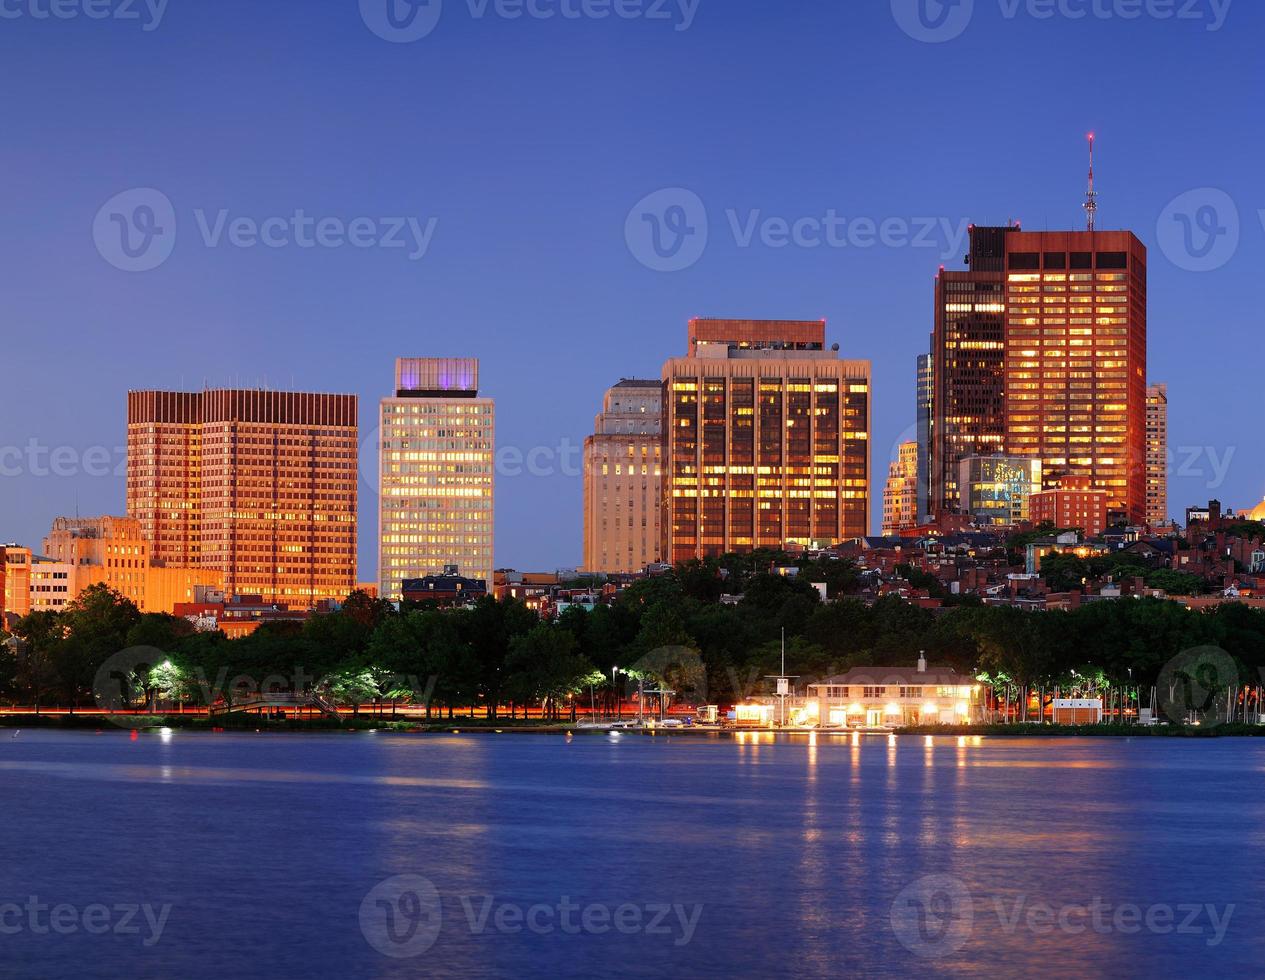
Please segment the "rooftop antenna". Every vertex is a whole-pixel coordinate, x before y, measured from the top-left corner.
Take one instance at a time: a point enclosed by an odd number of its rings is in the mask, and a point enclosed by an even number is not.
[[[1093,233],[1096,229],[1096,215],[1098,208],[1098,195],[1095,189],[1094,170],[1094,150],[1095,134],[1091,132],[1088,136],[1090,162],[1088,180],[1088,190],[1085,204],[1083,205],[1087,218],[1087,230]]]

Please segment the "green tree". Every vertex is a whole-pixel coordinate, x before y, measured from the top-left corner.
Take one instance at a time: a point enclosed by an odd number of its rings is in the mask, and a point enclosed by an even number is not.
[[[1169,595],[1182,596],[1196,596],[1204,594],[1209,590],[1207,583],[1199,576],[1189,573],[1165,569],[1159,569],[1147,573],[1145,577],[1146,582],[1149,587],[1162,590]]]
[[[98,671],[110,657],[128,648],[128,635],[142,618],[135,604],[119,593],[103,585],[94,585],[82,591],[57,617],[57,626],[63,636],[52,646],[51,659],[60,695],[70,707],[92,702],[94,680]]]
[[[570,702],[572,719],[575,715],[574,696],[592,684],[600,683],[603,676],[579,651],[574,635],[543,623],[512,640],[506,666],[506,687],[521,703],[542,702],[546,717],[559,718],[563,702]]]

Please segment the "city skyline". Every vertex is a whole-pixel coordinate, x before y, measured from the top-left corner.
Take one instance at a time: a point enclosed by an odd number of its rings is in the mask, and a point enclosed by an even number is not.
[[[0,739],[9,828],[0,933],[14,975],[232,977],[323,976],[791,977],[1250,974],[1265,957],[1256,852],[1265,739],[1265,472],[1253,399],[1265,228],[1259,100],[1265,4],[1214,0],[326,0],[0,0],[4,196],[0,208]]]
[[[382,367],[405,349],[481,357],[484,383],[503,407],[497,439],[504,448],[570,450],[571,474],[504,476],[498,496],[498,565],[548,568],[580,564],[581,448],[601,393],[618,377],[655,377],[684,320],[699,315],[823,318],[849,355],[874,363],[874,469],[881,472],[915,423],[910,371],[929,334],[929,283],[937,267],[961,263],[960,227],[1020,218],[1027,229],[1083,227],[1086,132],[1098,132],[1098,228],[1132,228],[1150,251],[1149,377],[1169,382],[1174,469],[1169,512],[1211,496],[1248,508],[1261,498],[1265,476],[1248,454],[1256,438],[1251,413],[1235,410],[1250,381],[1229,365],[1224,405],[1200,404],[1207,383],[1184,369],[1193,337],[1232,350],[1254,344],[1255,274],[1265,263],[1257,170],[1262,134],[1239,123],[1251,104],[1238,76],[1265,11],[1238,5],[1224,31],[1176,21],[1006,21],[982,14],[952,44],[924,45],[902,31],[885,3],[768,19],[766,7],[736,0],[721,12],[702,10],[687,32],[612,21],[554,25],[449,18],[434,39],[392,46],[365,29],[354,9],[313,11],[300,46],[287,12],[234,3],[171,12],[151,34],[107,24],[13,21],[0,46],[13,71],[65,78],[76,98],[49,91],[7,106],[12,142],[44,149],[6,160],[18,194],[8,215],[24,234],[1,243],[10,395],[0,416],[0,450],[11,449],[0,484],[3,536],[36,542],[56,515],[120,510],[121,390],[252,384],[356,393],[367,407],[380,399]],[[943,87],[968,78],[981,58],[1021,47],[1034,75],[1059,76],[1065,92],[1035,131],[965,130],[937,105],[924,76],[889,76],[882,102],[854,97],[865,81],[918,57]],[[424,259],[405,249],[248,248],[203,240],[201,223],[292,216],[297,209],[311,216],[439,218]],[[93,245],[93,219],[110,199],[134,187],[159,189],[175,206],[180,241],[161,267],[131,274],[108,263]],[[624,225],[637,201],[666,188],[686,188],[704,202],[711,236],[697,264],[676,272],[654,272],[630,252]],[[822,218],[833,208],[841,217],[904,222],[904,245],[778,245],[766,222]],[[25,452],[32,438],[42,447],[111,453],[106,476],[76,479],[37,475]],[[1224,234],[1205,260],[1180,252],[1180,222],[1228,199],[1235,204],[1233,249]],[[786,65],[782,82],[745,70],[724,85],[682,86],[679,63],[718,78],[733,49]],[[240,62],[209,98],[204,79],[179,72],[207,44],[231,37]],[[269,53],[283,48],[310,78],[303,112],[270,88],[278,69]],[[1020,91],[994,85],[977,96],[999,118],[1023,102]],[[111,150],[85,172],[78,133],[109,135]],[[190,106],[205,107],[197,140],[170,142]],[[1097,66],[1093,74],[1068,73],[1060,41]],[[373,534],[360,535],[360,578],[373,577]],[[1141,84],[1152,94],[1139,105],[1102,97]],[[153,99],[153,68],[171,67],[163,98]],[[333,59],[348,69],[337,81],[315,67]],[[371,529],[375,507],[364,493],[360,520]],[[104,73],[113,80],[108,92],[86,82]],[[882,522],[878,494],[872,495],[871,527]],[[807,145],[804,156],[767,148]]]

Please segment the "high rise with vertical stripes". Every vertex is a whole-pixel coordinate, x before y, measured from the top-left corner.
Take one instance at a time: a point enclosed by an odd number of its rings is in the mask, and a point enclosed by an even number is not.
[[[209,568],[222,573],[225,590],[234,595],[255,595],[296,608],[308,608],[321,601],[345,599],[356,583],[358,479],[358,399],[353,395],[247,390],[212,390],[197,392],[131,391],[128,396],[127,515],[139,520],[155,564]]]
[[[869,521],[871,369],[868,361],[843,360],[825,345],[825,321],[775,321],[699,319],[690,322],[688,356],[669,360],[661,371],[664,384],[663,560],[672,563],[758,549],[825,547],[867,534]]]
[[[479,361],[472,358],[405,357],[397,360],[394,395],[382,400],[380,421],[379,594],[385,599],[401,601],[404,582],[441,574],[456,565],[462,577],[482,581],[492,590],[494,553],[495,401],[479,395]]]

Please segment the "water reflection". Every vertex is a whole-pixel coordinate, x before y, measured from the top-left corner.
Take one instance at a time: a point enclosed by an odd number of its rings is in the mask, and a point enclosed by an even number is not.
[[[1133,975],[1254,971],[1265,951],[1257,870],[1265,861],[1260,818],[1265,747],[1251,740],[1004,740],[743,733],[732,740],[702,737],[445,736],[441,738],[204,736],[179,731],[171,738],[34,735],[0,743],[0,782],[6,802],[5,894],[39,894],[54,902],[174,901],[168,936],[153,951],[110,945],[111,971],[151,975],[268,977],[292,974],[294,948],[320,973],[397,977],[418,975],[673,976],[991,974]],[[490,896],[498,903],[703,903],[704,912],[690,944],[678,947],[641,932],[541,936],[471,926],[466,912]],[[1035,931],[1028,912],[1084,905],[1098,897],[1113,903],[1238,903],[1222,945],[1175,933]],[[360,902],[381,880],[400,874],[422,875],[443,895],[443,931],[423,960],[389,962],[367,945],[356,920]],[[892,926],[897,898],[930,875],[957,882],[969,898],[973,927],[960,949],[928,959]],[[50,945],[28,935],[6,938],[4,962],[20,975],[77,975],[103,954],[79,936]]]

